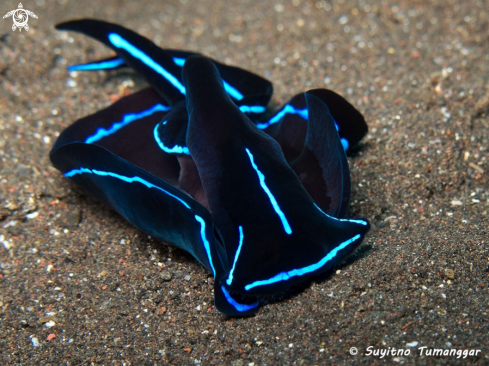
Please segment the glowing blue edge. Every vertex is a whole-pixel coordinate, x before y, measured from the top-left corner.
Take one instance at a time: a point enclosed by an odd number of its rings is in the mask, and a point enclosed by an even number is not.
[[[344,222],[348,222],[360,224],[365,226],[368,225],[368,222],[363,220],[353,219],[341,219],[331,216],[327,214],[323,211],[320,208],[315,202],[314,204],[319,211],[327,217],[336,221]]]
[[[183,64],[184,66],[186,60],[185,58],[173,57],[173,62],[178,66],[183,67]]]
[[[116,132],[123,127],[136,120],[141,119],[150,115],[156,112],[163,112],[170,111],[171,107],[163,105],[159,103],[147,109],[137,113],[133,113],[123,114],[122,121],[113,123],[110,128],[97,128],[96,133],[86,138],[85,143],[89,144],[97,141]]]
[[[287,114],[297,114],[305,120],[308,120],[308,109],[298,109],[287,103],[283,108],[274,115],[269,121],[257,123],[256,126],[260,129],[265,129],[271,125],[277,123]],[[349,147],[349,143],[347,139],[341,138],[340,140],[345,151],[347,151]],[[335,125],[337,131],[339,131],[339,127],[336,121],[334,121]],[[250,113],[262,113],[265,109],[264,107],[262,112],[258,112],[250,111]],[[245,113],[248,111],[241,110]]]
[[[265,182],[265,177],[263,173],[259,170],[257,166],[254,162],[254,159],[252,154],[248,148],[245,148],[251,162],[252,166],[257,173],[260,183],[262,188],[268,196],[273,207],[275,211],[279,217],[281,221],[285,231],[288,235],[292,234],[292,230],[284,214],[280,208],[275,198],[267,186]]]
[[[233,265],[230,272],[227,280],[226,281],[226,282],[229,287],[232,283],[234,270],[240,253],[243,242],[244,237],[243,230],[242,226],[239,226],[239,230],[240,236],[239,243],[235,256],[234,260]]]
[[[156,62],[149,56],[145,53],[136,47],[131,44],[119,35],[115,33],[109,33],[108,38],[114,47],[123,49],[155,71],[161,75],[167,80],[184,95],[186,94],[186,89],[180,82],[177,78],[167,71],[160,65]]]
[[[130,44],[120,36],[112,32],[109,36],[109,41],[116,47],[125,49],[128,52],[134,57],[139,59],[151,68],[161,74],[177,88],[183,94],[185,94],[185,88],[180,84],[176,78],[165,70],[147,55],[135,47]],[[108,69],[112,69],[125,64],[125,61],[121,58],[117,58],[106,61],[89,63],[70,66],[66,69],[69,71],[86,71]],[[240,100],[245,97],[235,88],[225,81],[223,80],[223,85],[227,93],[235,99]],[[172,59],[177,66],[181,67],[185,64],[186,58],[174,57]],[[172,79],[169,79],[167,75],[171,75]],[[255,113],[261,113],[265,110],[264,107],[262,112],[252,112]],[[111,35],[113,35],[114,39],[110,39]],[[174,84],[176,80],[178,84]]]
[[[125,49],[128,52],[134,57],[139,59],[157,72],[161,74],[177,88],[183,94],[185,94],[185,88],[174,77],[148,56],[115,33],[111,33],[109,36],[109,41],[116,47]],[[112,69],[125,64],[125,61],[121,58],[116,58],[111,60],[70,66],[68,67],[68,71],[86,71],[108,69]],[[240,100],[245,97],[235,88],[223,80],[223,85],[226,92],[236,100]],[[185,64],[186,58],[174,57],[172,59],[176,66],[182,67]],[[266,108],[260,107],[264,110],[255,112],[254,110],[252,113],[262,113]],[[114,39],[110,39],[111,35],[113,35]],[[171,79],[167,76],[170,75]],[[175,84],[176,81],[179,84]],[[259,108],[260,106],[255,107]]]
[[[94,70],[111,69],[126,64],[123,58],[118,57],[113,59],[105,61],[101,61],[83,64],[69,66],[67,71],[81,71]],[[183,67],[185,62],[185,58],[173,57],[173,62],[178,66]]]
[[[256,281],[250,284],[245,286],[245,290],[249,290],[255,287],[266,285],[282,281],[286,281],[292,277],[301,276],[305,274],[313,272],[324,266],[325,264],[333,259],[339,251],[345,248],[352,243],[362,237],[359,233],[350,239],[340,244],[330,252],[318,262],[314,264],[298,269],[294,269],[286,272],[282,272],[266,280],[262,280]]]
[[[144,179],[137,176],[131,177],[120,175],[116,173],[96,170],[97,169],[90,169],[81,167],[78,169],[74,169],[68,172],[64,173],[65,176],[71,178],[76,175],[85,173],[90,174],[95,174],[95,175],[112,177],[130,183],[137,182],[142,184],[149,188],[154,188],[161,191],[177,200],[182,204],[188,209],[192,209],[185,201],[178,197],[170,193],[164,189],[149,182]]]
[[[272,117],[269,121],[265,122],[257,123],[256,126],[260,129],[264,129],[268,127],[273,124],[277,123],[287,114],[297,114],[301,117],[306,120],[308,119],[308,110],[307,108],[303,109],[298,109],[289,104],[286,104],[283,108]]]
[[[107,176],[119,179],[126,182],[130,183],[137,182],[142,184],[149,188],[154,188],[159,190],[174,198],[184,205],[188,209],[192,208],[184,201],[178,197],[170,193],[162,188],[155,185],[147,181],[142,178],[136,176],[132,177],[128,177],[111,172],[100,171],[95,169],[90,169],[81,167],[78,169],[74,169],[68,172],[64,173],[65,176],[70,178],[78,174],[85,174],[83,173],[93,174],[101,176]],[[195,219],[200,223],[201,227],[200,233],[203,243],[204,247],[206,251],[209,262],[214,275],[216,274],[211,255],[210,245],[206,237],[205,232],[205,221],[199,216],[195,214]]]
[[[237,100],[240,100],[244,98],[244,97],[239,91],[229,84],[226,81],[222,80],[225,91],[232,97]],[[173,57],[173,62],[178,66],[182,67],[185,63],[186,59],[184,58]],[[256,113],[262,113],[260,112],[253,112]]]
[[[210,265],[214,276],[215,278],[216,272],[213,263],[211,253],[210,246],[205,234],[205,230],[206,226],[205,222],[203,218],[197,215],[195,215],[195,219],[199,222],[201,226],[201,230],[200,233],[203,243],[208,259]]]
[[[161,149],[167,153],[171,153],[182,154],[190,155],[190,153],[188,147],[176,145],[172,148],[170,148],[166,147],[159,137],[157,130],[158,130],[160,124],[157,124],[154,129],[154,138],[156,142],[160,148]],[[162,123],[165,124],[166,121]]]
[[[259,306],[259,301],[249,305],[245,304],[241,304],[235,301],[231,296],[224,286],[221,286],[221,289],[226,299],[237,311],[242,312],[248,311],[255,308]]]
[[[126,62],[121,58],[113,58],[115,59],[98,62],[97,62],[68,66],[67,69],[69,71],[87,71],[107,69],[112,69],[122,65]]]
[[[260,114],[258,113],[262,113],[267,109],[263,106],[258,106],[260,105],[252,106],[242,105],[238,108],[244,113],[255,113]]]
[[[226,82],[227,81],[222,80],[225,91],[232,97],[237,100],[240,100],[244,98],[244,96],[236,89]]]

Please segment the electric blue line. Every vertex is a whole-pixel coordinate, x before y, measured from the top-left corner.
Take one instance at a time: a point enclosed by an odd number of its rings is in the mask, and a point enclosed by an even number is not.
[[[238,108],[244,113],[262,113],[267,109],[263,106],[256,105],[254,106],[250,106],[242,105]]]
[[[147,109],[137,113],[129,113],[123,115],[122,121],[113,123],[110,128],[97,128],[96,133],[86,138],[85,143],[89,144],[97,141],[116,132],[123,127],[136,120],[138,120],[151,115],[156,112],[163,112],[167,111],[172,108],[158,103],[151,107]]]
[[[327,214],[323,211],[320,208],[315,202],[314,204],[319,211],[326,216],[331,219],[342,222],[350,222],[359,224],[364,225],[366,226],[368,223],[367,221],[355,219],[340,219]]]
[[[199,222],[201,226],[201,230],[200,232],[203,243],[207,254],[208,260],[213,272],[214,278],[216,274],[216,272],[213,263],[211,253],[210,246],[205,234],[205,226],[206,228],[205,222],[200,216],[196,215],[195,214],[195,219]]]
[[[229,287],[232,283],[234,270],[240,253],[243,242],[244,237],[243,230],[242,226],[239,226],[240,239],[239,240],[239,245],[235,254],[233,265],[230,272],[227,280],[226,281],[226,282]]]
[[[102,171],[80,167],[79,169],[74,169],[68,172],[64,173],[65,176],[70,178],[78,174],[88,173],[89,174],[93,174],[101,176],[107,176],[115,178],[130,183],[137,182],[142,184],[149,188],[154,188],[163,192],[179,201],[182,204],[188,209],[190,209],[190,207],[185,201],[178,197],[170,193],[164,189],[153,184],[147,181],[142,178],[136,176],[132,177],[128,177],[111,172]]]
[[[239,91],[229,84],[226,81],[222,80],[225,91],[232,97],[237,100],[240,100],[244,98],[244,97]]]
[[[287,103],[283,108],[272,117],[269,121],[265,122],[257,123],[256,126],[260,129],[265,129],[271,125],[277,123],[287,114],[297,114],[304,119],[308,121],[308,109],[298,109]],[[341,142],[343,147],[346,152],[349,147],[349,142],[345,138],[341,138]],[[339,131],[339,127],[336,121],[334,121],[336,130]],[[245,113],[249,111],[241,110]],[[251,111],[254,113],[260,113],[262,112],[257,112]]]
[[[92,172],[93,171],[87,168],[80,167],[79,169],[75,169],[63,174],[67,177],[71,177],[77,174],[81,174],[86,173],[91,174]]]
[[[257,173],[259,178],[260,184],[263,189],[268,196],[273,207],[275,211],[279,217],[282,222],[284,229],[287,234],[292,234],[292,230],[284,214],[281,210],[275,198],[267,186],[265,182],[265,177],[263,173],[259,170],[257,166],[254,162],[253,156],[249,149],[245,148],[246,151],[250,159],[252,166]]]
[[[289,104],[286,104],[285,106],[268,121],[267,122],[257,123],[256,126],[260,129],[264,129],[271,125],[272,124],[279,122],[286,114],[297,114],[301,117],[306,120],[308,119],[308,110],[307,108],[303,109],[298,109]]]
[[[123,49],[155,71],[163,76],[167,80],[184,95],[186,94],[185,88],[178,79],[166,70],[149,56],[145,53],[130,43],[119,35],[115,33],[109,33],[108,36],[109,41],[116,47]]]
[[[241,304],[235,301],[231,296],[224,286],[221,286],[221,289],[226,299],[236,310],[240,312],[244,312],[250,310],[260,305],[259,301],[256,302],[249,305],[245,304]]]
[[[239,91],[229,84],[226,81],[222,80],[225,91],[236,100],[240,100],[244,98],[244,97]],[[185,63],[186,59],[184,58],[173,57],[173,62],[178,66],[182,67]],[[253,112],[256,113],[262,113],[260,112]]]
[[[169,153],[183,154],[190,155],[190,153],[188,147],[176,145],[172,148],[170,148],[166,147],[159,137],[157,130],[158,130],[159,124],[157,124],[154,129],[154,138],[160,148],[164,151],[168,153]],[[166,124],[166,121],[164,121],[163,124]]]
[[[340,244],[330,252],[318,262],[314,264],[298,269],[294,269],[286,272],[282,272],[276,275],[269,279],[265,280],[256,281],[250,284],[245,286],[245,290],[249,290],[255,287],[266,285],[282,281],[286,281],[292,277],[301,276],[308,273],[313,272],[322,267],[328,262],[332,260],[336,255],[339,251],[345,248],[354,241],[358,240],[361,236],[359,233],[352,238]]]
[[[184,66],[186,60],[185,58],[173,57],[173,62],[178,66],[183,67],[183,64]]]
[[[67,69],[69,71],[88,71],[95,70],[110,69],[115,68],[125,63],[123,59],[121,58],[113,58],[115,59],[98,62],[97,62],[68,66]]]
[[[157,72],[161,74],[179,90],[183,94],[185,94],[185,89],[181,83],[152,59],[144,53],[113,32],[109,37],[110,42],[116,47],[124,49],[136,58],[139,59]],[[104,61],[68,66],[67,71],[86,71],[108,69],[112,69],[125,64],[125,61],[121,58],[113,58],[115,59]],[[238,90],[222,79],[224,88],[228,94],[238,101],[245,97]],[[181,67],[185,64],[186,58],[174,57],[172,59],[175,65]],[[248,111],[251,113],[262,113],[265,109],[265,108],[258,106],[250,108],[256,108],[256,110]],[[168,75],[172,76],[170,79]],[[257,108],[262,108],[262,110]]]
[[[121,58],[113,58],[115,59],[105,61],[89,63],[69,66],[67,71],[80,71],[93,70],[110,69],[125,64],[125,61]],[[186,60],[185,58],[173,57],[173,62],[178,66],[182,68]]]
[[[78,174],[85,174],[83,173],[93,174],[101,176],[107,176],[119,179],[126,182],[130,183],[137,182],[142,184],[149,188],[154,188],[159,190],[165,193],[174,198],[184,205],[188,209],[192,208],[184,201],[178,197],[170,193],[162,188],[155,185],[147,181],[142,178],[136,176],[132,177],[123,176],[115,173],[102,171],[80,167],[79,169],[74,169],[68,172],[64,173],[65,176],[70,178]],[[199,216],[195,214],[195,219],[200,223],[201,227],[200,234],[208,257],[209,263],[213,272],[214,276],[216,274],[211,255],[210,245],[206,237],[205,232],[205,221]]]

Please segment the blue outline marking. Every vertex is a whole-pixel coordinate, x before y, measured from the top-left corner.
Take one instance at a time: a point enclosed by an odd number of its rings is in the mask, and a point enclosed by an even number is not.
[[[262,113],[267,109],[263,106],[256,105],[254,106],[240,105],[239,108],[243,113],[258,113],[256,114]]]
[[[277,123],[287,114],[297,114],[305,120],[308,120],[308,108],[302,109],[298,109],[289,104],[287,104],[279,111],[267,122],[262,122],[255,125],[260,129],[264,129],[273,124]],[[334,122],[337,131],[339,131],[339,127],[335,120]]]
[[[182,85],[178,79],[166,70],[149,56],[145,53],[130,43],[119,35],[115,33],[109,33],[108,36],[109,41],[117,48],[121,48],[132,55],[135,58],[139,60],[155,71],[161,75],[183,94],[186,95],[186,88]]]
[[[85,64],[81,64],[69,66],[67,68],[68,71],[90,71],[95,70],[112,69],[122,65],[126,62],[121,58],[115,58],[115,59],[98,62],[87,63]]]
[[[280,122],[283,117],[287,114],[297,114],[304,119],[308,121],[308,109],[298,109],[294,107],[290,104],[286,104],[283,108],[274,115],[269,121],[257,123],[256,126],[260,129],[265,129],[271,125]],[[349,142],[345,138],[341,138],[341,142],[343,147],[346,152],[349,147]],[[339,127],[336,121],[333,119],[337,131],[339,132]],[[245,113],[249,111],[241,110]],[[257,113],[261,113],[252,111],[250,112]]]
[[[82,64],[74,65],[67,67],[68,71],[82,71],[95,70],[110,69],[115,68],[126,63],[123,59],[118,57],[111,60]],[[185,58],[173,57],[173,61],[178,67],[183,67],[186,60]]]
[[[205,235],[205,226],[206,228],[205,221],[200,216],[196,215],[195,214],[195,218],[201,225],[201,230],[200,232],[201,236],[208,258],[209,263],[213,272],[214,277],[215,279],[216,272],[213,264],[210,247],[209,243]]]
[[[308,110],[307,108],[303,109],[297,109],[291,105],[290,104],[286,104],[283,108],[272,117],[268,122],[264,122],[258,123],[255,125],[260,129],[264,129],[273,124],[277,123],[287,114],[297,114],[301,117],[306,120],[308,120]]]
[[[234,260],[233,265],[230,272],[227,280],[226,281],[226,282],[229,287],[232,283],[234,270],[240,253],[243,242],[244,237],[243,230],[242,226],[239,226],[239,230],[240,236],[239,243],[235,256]]]
[[[226,299],[236,310],[240,312],[244,312],[255,308],[259,306],[259,301],[249,305],[245,304],[241,304],[235,301],[231,296],[224,286],[221,286],[221,289]]]
[[[75,169],[63,174],[67,177],[72,177],[77,174],[89,173],[90,175],[92,172],[93,171],[87,168],[80,167],[79,169]]]
[[[159,65],[152,59],[144,53],[132,45],[124,39],[115,33],[111,33],[109,36],[109,40],[116,48],[122,48],[128,52],[134,57],[139,59],[149,67],[162,75],[183,94],[186,94],[185,87],[172,75]],[[96,62],[76,65],[68,66],[67,71],[87,71],[108,69],[112,69],[125,64],[124,58],[116,58],[109,61]],[[225,81],[222,80],[225,91],[232,97],[237,100],[243,99],[244,97],[238,90]],[[172,57],[174,64],[180,67],[184,66],[186,59],[178,57]],[[263,107],[258,106],[250,108],[263,108],[263,110],[251,111],[248,113],[262,113],[266,109]],[[113,35],[113,39],[110,38]]]
[[[177,66],[182,67],[185,63],[186,59],[185,58],[173,57],[173,61]]]
[[[182,154],[190,155],[190,153],[188,147],[176,145],[172,148],[170,148],[166,147],[159,137],[157,132],[159,125],[160,124],[157,124],[154,129],[154,137],[156,142],[160,148],[161,149],[167,153],[171,153]],[[163,124],[166,124],[167,121],[164,121]]]
[[[68,172],[64,173],[65,176],[70,178],[78,174],[88,173],[97,175],[102,176],[107,176],[119,179],[126,182],[130,183],[137,182],[142,184],[149,188],[154,188],[159,190],[165,193],[174,198],[184,205],[186,208],[191,210],[191,207],[184,201],[178,197],[170,193],[162,188],[155,185],[141,178],[136,176],[132,177],[128,177],[111,172],[100,171],[95,169],[90,169],[81,167],[78,169],[74,169]],[[200,234],[208,257],[209,263],[213,272],[214,278],[216,274],[211,255],[210,245],[205,235],[205,222],[203,218],[195,214],[195,219],[200,223],[201,227]]]
[[[249,290],[255,287],[260,286],[267,285],[278,282],[282,281],[286,281],[292,277],[301,276],[308,273],[313,272],[322,267],[328,262],[332,260],[336,255],[339,251],[343,249],[353,242],[362,237],[359,233],[352,238],[340,244],[332,250],[324,257],[318,262],[314,264],[298,269],[294,269],[286,272],[282,272],[266,280],[262,280],[256,281],[250,284],[245,286],[245,290]]]
[[[331,216],[327,214],[323,211],[320,208],[315,202],[314,204],[319,211],[326,216],[331,219],[342,222],[348,222],[360,224],[366,226],[368,223],[369,222],[361,220],[355,219],[341,219]]]
[[[235,88],[226,82],[226,81],[222,80],[223,85],[226,92],[232,97],[237,100],[241,100],[245,97]],[[178,66],[183,67],[185,63],[186,59],[185,58],[173,57],[173,62]],[[255,113],[262,113],[264,110],[261,112],[252,112]]]
[[[261,186],[265,192],[267,194],[274,209],[277,214],[282,222],[284,229],[287,234],[292,234],[292,230],[284,214],[280,208],[275,198],[267,186],[265,182],[265,177],[263,173],[259,170],[257,166],[254,162],[254,159],[252,154],[248,148],[245,149],[250,159],[252,166],[257,173]]]
[[[129,113],[123,115],[122,121],[113,123],[111,127],[107,129],[103,128],[97,128],[96,133],[86,138],[85,143],[89,144],[97,141],[116,132],[123,127],[136,120],[141,119],[150,115],[156,112],[163,112],[170,111],[171,107],[163,105],[159,103],[147,109],[137,113]]]
[[[188,209],[192,209],[185,201],[178,197],[170,193],[164,189],[153,184],[147,181],[142,178],[136,176],[132,177],[123,176],[116,173],[110,172],[101,171],[94,169],[90,169],[81,167],[78,169],[74,169],[68,172],[64,173],[65,176],[70,178],[78,174],[88,173],[97,175],[102,176],[107,176],[115,178],[130,183],[137,182],[142,184],[149,188],[154,188],[163,192],[174,198],[184,205]]]
[[[232,97],[237,100],[240,100],[244,98],[244,97],[239,91],[229,84],[226,81],[222,80],[223,85],[226,92]]]

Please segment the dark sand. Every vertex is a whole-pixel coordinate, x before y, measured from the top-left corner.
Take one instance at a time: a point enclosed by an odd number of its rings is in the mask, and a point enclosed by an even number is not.
[[[393,363],[418,364],[489,364],[489,251],[488,247],[489,175],[488,151],[489,105],[489,4],[485,0],[451,1],[284,1],[224,0],[135,2],[110,0],[89,2],[32,0],[23,4],[40,18],[29,18],[30,31],[12,32],[12,19],[0,19],[0,365],[98,365],[207,364],[240,365]],[[212,276],[188,254],[154,241],[79,190],[51,166],[47,155],[58,134],[76,119],[99,110],[120,97],[144,87],[143,79],[129,71],[68,74],[65,66],[110,55],[105,46],[83,36],[54,31],[53,24],[78,17],[96,17],[117,22],[144,34],[162,46],[201,51],[217,59],[255,71],[273,81],[276,90],[273,106],[286,101],[291,95],[311,88],[328,87],[347,97],[365,116],[371,128],[358,153],[350,157],[353,191],[350,215],[367,217],[373,226],[361,248],[329,278],[282,302],[265,306],[252,318],[226,318],[213,307]],[[481,350],[476,358],[420,356],[420,347],[461,350]],[[368,346],[378,349],[410,349],[410,356],[368,357]],[[0,6],[1,15],[17,7],[17,2],[4,0]],[[358,355],[350,355],[350,347],[357,347]]]

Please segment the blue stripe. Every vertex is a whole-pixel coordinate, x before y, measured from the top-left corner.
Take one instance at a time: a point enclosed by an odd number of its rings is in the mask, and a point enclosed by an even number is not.
[[[113,58],[115,59],[100,62],[96,62],[76,65],[69,66],[68,69],[70,71],[80,71],[91,70],[110,69],[125,64],[125,61],[121,58]],[[186,60],[185,58],[173,57],[173,62],[178,66],[182,68]]]
[[[226,81],[222,80],[225,91],[232,97],[237,100],[241,100],[245,97],[235,88],[226,82]],[[178,66],[182,67],[185,63],[186,59],[184,58],[173,57],[173,62]],[[260,112],[253,112],[256,113],[262,113]]]
[[[232,283],[234,270],[240,253],[243,242],[244,237],[243,230],[242,226],[239,226],[239,230],[240,236],[239,243],[235,256],[232,268],[226,281],[226,282],[229,287]]]
[[[264,280],[256,281],[250,284],[245,286],[245,290],[249,290],[255,287],[266,285],[282,281],[286,281],[292,277],[301,276],[308,273],[313,272],[319,269],[334,258],[340,250],[342,250],[355,241],[361,238],[361,234],[357,234],[352,238],[340,244],[330,252],[318,262],[314,264],[298,269],[294,269],[286,272],[281,272],[271,278]]]
[[[244,113],[262,113],[267,109],[263,106],[258,105],[252,106],[242,105],[238,108]]]
[[[137,182],[142,184],[149,188],[154,188],[165,193],[166,194],[176,199],[188,209],[190,209],[190,207],[185,201],[178,197],[170,193],[162,188],[155,185],[147,181],[142,178],[136,176],[132,177],[128,177],[111,172],[102,171],[80,167],[79,169],[74,169],[68,172],[64,173],[65,176],[70,178],[76,175],[81,174],[95,174],[95,175],[112,177],[126,182],[131,183]]]
[[[280,122],[283,117],[287,114],[297,114],[304,119],[308,121],[308,109],[298,109],[287,103],[283,108],[272,117],[269,121],[257,123],[256,126],[260,129],[265,129],[271,125]],[[346,152],[349,147],[349,142],[345,138],[341,138],[341,142],[343,147]],[[339,127],[336,121],[334,121],[336,129],[339,133]],[[253,112],[256,113],[261,113],[259,112]],[[247,111],[242,111],[245,112]]]
[[[320,208],[315,202],[314,204],[319,211],[326,216],[331,219],[342,222],[348,222],[360,224],[365,226],[369,223],[365,220],[353,219],[341,219],[331,216],[327,214],[323,211]]]
[[[166,112],[172,108],[158,103],[151,107],[147,109],[137,113],[129,113],[123,115],[122,121],[113,123],[110,128],[97,128],[96,133],[86,138],[85,143],[89,144],[97,141],[116,132],[123,127],[136,120],[138,120],[151,115],[156,112]]]
[[[244,96],[236,89],[226,82],[227,81],[222,80],[225,91],[232,97],[237,100],[240,100],[244,98]]]
[[[282,222],[284,229],[287,234],[292,234],[292,230],[284,214],[280,208],[275,198],[267,186],[265,182],[265,177],[263,173],[259,170],[257,166],[254,162],[253,156],[249,149],[245,148],[246,151],[250,159],[252,166],[257,173],[260,183],[262,188],[268,196],[273,207],[275,211],[279,217]]]
[[[301,117],[306,120],[308,119],[308,110],[307,108],[303,109],[298,109],[289,104],[286,104],[283,108],[268,121],[266,122],[258,123],[256,126],[260,129],[264,129],[273,124],[277,123],[287,114],[297,114]]]
[[[185,58],[173,57],[173,61],[177,66],[182,67],[185,63],[186,59]]]
[[[159,137],[157,130],[158,130],[159,126],[159,124],[157,124],[154,129],[154,138],[160,148],[161,149],[167,153],[171,153],[182,154],[190,155],[190,153],[188,147],[176,145],[172,148],[170,148],[166,147]],[[166,121],[162,123],[165,125]]]
[[[143,52],[130,44],[128,42],[118,35],[114,33],[109,36],[109,40],[115,47],[123,48],[133,56],[139,59],[148,66],[164,76],[169,81],[183,94],[185,94],[185,89],[181,83],[169,73]],[[67,71],[87,71],[107,69],[112,69],[125,64],[125,61],[121,58],[116,58],[111,60],[68,66]],[[225,91],[236,100],[240,100],[245,97],[235,88],[225,81],[222,80]],[[181,67],[185,64],[186,58],[174,57],[172,59],[175,65]],[[250,113],[261,113],[265,110],[262,106],[263,110],[257,111],[253,111]],[[167,78],[169,74],[172,78],[171,79]],[[178,84],[174,84],[176,80]],[[113,39],[110,38],[111,35],[112,35]],[[260,108],[260,106],[255,107]]]
[[[79,169],[75,169],[63,174],[67,177],[72,177],[77,174],[81,174],[86,173],[91,174],[92,172],[93,171],[87,168],[80,167]]]
[[[135,58],[139,60],[145,64],[156,72],[161,75],[183,94],[187,94],[185,88],[177,78],[166,70],[149,56],[145,53],[130,43],[119,35],[115,33],[109,33],[108,36],[109,41],[115,46],[113,47],[121,48],[128,52]]]
[[[235,301],[231,296],[224,286],[221,286],[221,289],[226,299],[236,310],[240,312],[244,312],[255,308],[260,304],[258,301],[254,303],[249,305],[245,304],[241,304]]]
[[[123,176],[112,172],[108,172],[91,169],[81,167],[78,169],[74,169],[68,172],[64,173],[65,176],[70,178],[78,174],[93,174],[101,176],[107,176],[119,179],[126,182],[130,183],[137,182],[142,184],[149,188],[154,188],[159,190],[174,198],[184,205],[188,209],[192,208],[184,201],[178,197],[170,193],[162,188],[155,185],[147,181],[142,178],[136,176],[132,177]],[[200,233],[207,256],[212,270],[215,278],[216,273],[212,260],[210,246],[209,242],[206,237],[205,232],[205,221],[199,216],[195,214],[195,219],[200,223],[201,227]]]
[[[215,279],[216,272],[213,264],[210,247],[209,243],[206,237],[205,232],[206,225],[204,220],[200,216],[196,215],[195,214],[195,219],[199,222],[201,226],[201,230],[200,233],[203,243],[205,249],[207,254],[208,260],[212,270]]]
[[[110,69],[115,68],[124,64],[125,63],[123,59],[121,58],[116,58],[114,59],[105,61],[89,63],[69,66],[67,69],[69,71],[90,71],[95,70]]]

